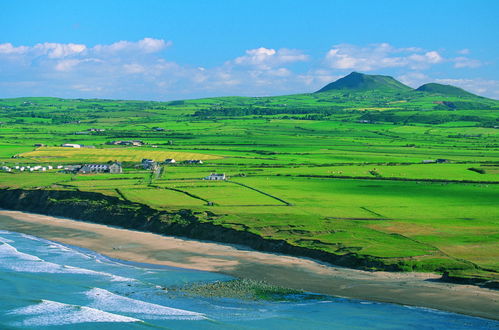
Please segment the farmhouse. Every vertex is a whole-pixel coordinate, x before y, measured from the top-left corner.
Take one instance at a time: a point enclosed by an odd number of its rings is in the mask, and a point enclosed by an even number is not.
[[[89,128],[88,131],[93,132],[104,132],[105,130],[106,129],[93,128]]]
[[[63,172],[68,173],[77,173],[82,167],[82,165],[67,165],[63,167]]]
[[[172,164],[176,163],[176,160],[174,159],[165,159],[164,164]]]
[[[210,175],[204,178],[204,180],[226,180],[226,176],[224,172],[223,174],[212,173]]]
[[[115,162],[109,165],[105,164],[86,164],[82,167],[79,169],[79,173],[83,174],[96,173],[110,173],[114,174],[118,173],[122,173],[122,167],[120,163]]]
[[[34,143],[34,147],[45,147],[45,144],[40,143],[36,143],[35,145]]]
[[[145,144],[143,141],[137,140],[130,140],[126,141],[119,140],[115,141],[112,141],[105,144],[116,145],[141,146]]]
[[[165,131],[165,129],[160,127],[154,127],[153,130],[156,131]]]
[[[75,144],[65,143],[60,145],[62,146],[61,147],[79,148],[80,148],[83,146],[79,144]]]
[[[203,164],[203,161],[201,160],[187,160],[185,161],[184,162],[184,163],[189,164]]]
[[[150,159],[142,159],[141,163],[143,168],[145,169],[149,169],[153,170],[157,168],[157,166],[158,166],[154,160]]]

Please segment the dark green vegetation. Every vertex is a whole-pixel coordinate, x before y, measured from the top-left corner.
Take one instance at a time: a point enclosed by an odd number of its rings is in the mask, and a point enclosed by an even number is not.
[[[302,291],[284,288],[267,283],[263,281],[259,281],[247,279],[237,279],[228,281],[219,281],[211,283],[206,283],[192,284],[186,287],[172,288],[173,292],[178,291],[186,295],[190,295],[215,298],[229,298],[249,300],[259,300],[284,301],[310,299],[321,299],[325,296],[306,294]]]
[[[88,199],[78,193],[92,192],[124,203],[134,210],[132,227],[120,209],[112,209],[113,201],[101,206],[109,209],[117,224],[134,229],[152,219],[159,227],[143,225],[143,229],[207,239],[201,231],[212,231],[211,240],[242,242],[255,248],[307,256],[364,269],[446,272],[448,278],[479,282],[497,278],[499,269],[498,243],[499,239],[499,176],[498,101],[431,85],[428,91],[403,88],[393,78],[352,74],[348,79],[358,82],[357,87],[338,82],[339,86],[319,93],[257,98],[229,97],[167,102],[96,100],[68,100],[53,98],[0,99],[0,161],[10,168],[17,165],[103,163],[116,160],[124,162],[124,174],[75,175],[59,173],[55,170],[39,173],[0,172],[0,186],[21,196],[21,190],[65,191],[77,194],[69,198],[59,195],[50,197],[51,208],[39,208],[44,212],[71,211],[71,203]],[[203,165],[184,164],[164,165],[155,174],[135,166],[141,158],[164,159],[203,159]],[[140,147],[106,145],[112,140],[143,140],[146,144]],[[231,179],[221,182],[200,180],[212,172],[225,173]],[[53,148],[62,143],[93,145],[96,149]],[[0,195],[0,204],[19,208],[21,204],[5,201],[6,191]],[[89,208],[96,210],[100,204],[92,196]],[[142,205],[148,205],[151,213],[144,217]],[[161,222],[155,212],[170,214]],[[49,147],[33,147],[37,142]]]

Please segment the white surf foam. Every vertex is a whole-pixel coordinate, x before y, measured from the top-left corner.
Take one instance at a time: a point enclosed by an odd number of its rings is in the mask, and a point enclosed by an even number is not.
[[[141,320],[134,318],[106,312],[98,309],[82,306],[66,304],[54,301],[46,300],[42,300],[40,303],[21,308],[15,309],[8,313],[12,315],[23,315],[28,317],[20,322],[15,322],[14,326],[34,327],[67,325],[72,324],[94,322],[141,322]]]
[[[140,314],[140,318],[153,319],[201,320],[205,318],[204,314],[185,310],[168,307],[143,301],[121,296],[100,288],[93,288],[84,294],[93,301],[89,306],[107,311],[116,312]]]
[[[0,237],[0,242],[8,243],[12,243],[15,241],[2,237]]]
[[[9,257],[12,258],[12,257],[23,260],[32,261],[40,261],[41,259],[35,256],[25,253],[19,251],[14,247],[6,242],[2,242],[4,243],[0,245],[0,257],[3,258]]]
[[[136,281],[133,279],[120,276],[104,272],[96,271],[83,268],[57,264],[42,259],[36,256],[18,251],[16,248],[7,243],[0,244],[0,268],[21,272],[38,273],[49,273],[72,274],[79,274],[109,277],[111,281],[120,281],[124,282],[129,281]]]

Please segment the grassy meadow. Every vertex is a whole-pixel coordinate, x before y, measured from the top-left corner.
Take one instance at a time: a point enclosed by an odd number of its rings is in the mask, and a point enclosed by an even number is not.
[[[95,100],[69,100],[53,98],[25,98],[0,100],[0,161],[3,166],[52,165],[123,162],[124,174],[66,174],[54,169],[43,172],[0,172],[0,187],[74,190],[95,192],[166,210],[189,209],[214,213],[208,220],[220,225],[257,234],[265,238],[284,240],[290,244],[340,255],[349,253],[375,257],[387,264],[403,263],[408,271],[435,271],[497,278],[499,273],[499,136],[497,127],[499,102],[482,98],[464,99],[460,97],[418,92],[351,93],[333,91],[329,93],[252,98],[232,97],[166,102]],[[159,161],[172,157],[179,163],[163,166],[159,176],[137,166],[144,157]],[[116,146],[105,144],[115,140],[142,140],[146,145],[139,147]],[[212,172],[225,173],[230,179],[222,182],[202,180]],[[96,147],[76,149],[59,147],[64,143],[77,143]],[[182,164],[180,160],[203,159],[204,164]],[[449,109],[437,102],[444,100],[455,105]]]

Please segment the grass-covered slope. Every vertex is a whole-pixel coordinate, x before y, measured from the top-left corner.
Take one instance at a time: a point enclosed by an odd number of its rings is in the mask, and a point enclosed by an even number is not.
[[[499,194],[499,102],[481,97],[453,96],[423,91],[368,90],[360,91],[341,89],[320,93],[267,97],[227,97],[165,102],[39,98],[1,99],[0,104],[0,166],[57,165],[121,161],[125,167],[123,174],[103,174],[87,175],[60,173],[54,169],[43,172],[0,171],[0,188],[36,191],[70,191],[79,200],[78,192],[90,192],[109,197],[106,209],[116,200],[145,205],[157,212],[177,213],[182,209],[205,215],[202,222],[237,232],[233,239],[245,237],[247,244],[262,249],[271,240],[287,251],[299,251],[327,257],[331,260],[367,260],[371,268],[447,272],[450,278],[498,278],[499,256],[496,246],[499,239],[499,215],[497,205]],[[174,165],[164,165],[159,173],[152,173],[137,166],[143,157],[160,161],[172,157],[180,161]],[[72,200],[55,193],[50,201],[54,213],[61,204],[69,213]],[[138,148],[106,144],[113,140],[141,140],[146,144]],[[212,182],[201,179],[213,172],[224,173],[231,179],[226,182]],[[60,148],[61,143],[76,143],[96,147],[78,149]],[[196,165],[180,163],[188,159],[202,159],[204,164]],[[134,224],[140,226],[140,214],[134,214]],[[99,207],[98,197],[91,201],[92,208]],[[197,230],[208,227],[193,223]],[[220,234],[209,239],[224,240]]]
[[[426,92],[428,93],[439,94],[445,96],[470,97],[478,97],[478,96],[464,90],[460,88],[451,85],[447,85],[435,83],[427,83],[417,88],[416,91]]]
[[[410,91],[412,88],[403,84],[392,77],[381,75],[368,75],[356,72],[353,72],[348,75],[333,82],[320,89],[316,93],[326,92],[332,90],[366,91],[378,90],[381,91]]]

